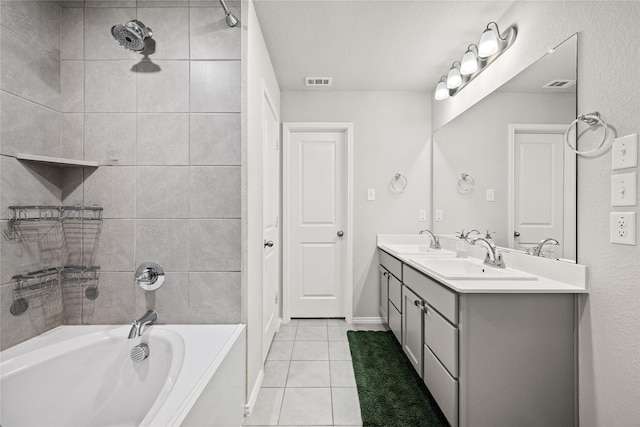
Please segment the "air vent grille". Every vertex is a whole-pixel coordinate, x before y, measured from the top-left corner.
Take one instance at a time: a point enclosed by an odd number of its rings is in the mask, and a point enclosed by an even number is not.
[[[330,77],[307,77],[305,78],[306,86],[331,86],[332,84],[332,78]]]
[[[576,82],[575,80],[567,80],[555,79],[557,80],[553,80],[546,84],[542,86],[542,88],[551,89],[565,89],[574,86]]]

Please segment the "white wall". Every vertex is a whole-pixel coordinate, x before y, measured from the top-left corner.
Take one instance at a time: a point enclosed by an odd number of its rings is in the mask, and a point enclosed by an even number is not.
[[[430,224],[430,218],[425,222],[418,222],[418,209],[425,209],[429,215],[431,179],[430,164],[430,95],[426,93],[410,92],[282,92],[281,121],[286,122],[352,122],[354,126],[354,207],[354,318],[378,317],[378,262],[376,248],[376,234],[381,233],[416,233]],[[408,187],[403,194],[393,194],[388,189],[388,183],[397,171],[408,177]],[[367,201],[367,188],[376,188],[376,201]]]
[[[580,426],[637,426],[640,419],[640,340],[638,336],[640,321],[640,246],[622,246],[609,243],[609,212],[623,209],[610,207],[611,151],[599,157],[578,160],[578,262],[588,266],[590,294],[581,299],[579,310],[579,383]],[[638,79],[640,27],[640,2],[534,2],[518,2],[498,21],[502,29],[514,23],[518,28],[518,40],[504,55],[454,98],[434,104],[434,129],[512,77],[547,51],[574,33],[579,32],[578,53],[578,112],[583,114],[598,110],[620,136],[640,132],[640,83]],[[639,211],[637,206],[623,211]]]
[[[247,67],[242,73],[247,78],[243,87],[246,88],[244,103],[246,109],[243,115],[246,134],[243,157],[244,174],[243,197],[243,231],[243,320],[247,325],[247,399],[254,398],[258,388],[256,383],[263,368],[262,357],[262,265],[263,255],[262,172],[263,168],[262,149],[262,137],[263,133],[262,110],[264,89],[268,92],[276,112],[280,111],[280,91],[257,17],[253,1],[248,1],[247,6],[243,1],[243,47],[246,53],[244,63]]]
[[[434,134],[433,161],[433,175],[436,181],[433,191],[433,210],[443,210],[443,221],[433,223],[434,232],[441,234],[451,234],[465,230],[477,229],[483,233],[488,229],[498,246],[508,247],[508,124],[569,124],[575,117],[575,95],[568,94],[498,93],[491,95],[439,130]],[[462,173],[468,173],[475,181],[475,189],[465,195],[458,192],[457,183]],[[495,189],[495,202],[486,202],[487,188]]]

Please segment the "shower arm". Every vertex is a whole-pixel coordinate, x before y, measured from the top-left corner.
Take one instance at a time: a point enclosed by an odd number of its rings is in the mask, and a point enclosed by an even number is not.
[[[219,0],[220,3],[224,10],[225,14],[225,15],[229,15],[230,13],[226,5],[224,0]]]

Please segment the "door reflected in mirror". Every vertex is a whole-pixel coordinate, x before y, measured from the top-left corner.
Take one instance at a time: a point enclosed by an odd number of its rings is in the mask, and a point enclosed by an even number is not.
[[[474,229],[481,230],[484,235],[488,230],[497,246],[533,253],[540,242],[551,237],[559,244],[549,241],[540,249],[540,255],[551,258],[576,261],[576,155],[564,145],[564,133],[576,116],[577,94],[577,35],[574,35],[495,91],[438,130],[433,137],[433,210],[442,210],[442,220],[433,222],[433,229],[437,234],[450,235]],[[468,190],[460,187],[459,182],[463,174],[475,184]]]

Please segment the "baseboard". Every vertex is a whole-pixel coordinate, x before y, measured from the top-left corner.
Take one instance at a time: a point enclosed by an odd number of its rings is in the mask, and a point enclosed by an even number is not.
[[[352,321],[355,324],[382,324],[386,323],[382,317],[354,317]]]
[[[264,377],[264,371],[265,370],[261,369],[255,382],[251,393],[249,397],[248,401],[245,406],[245,416],[249,416],[252,412],[256,402]]]

